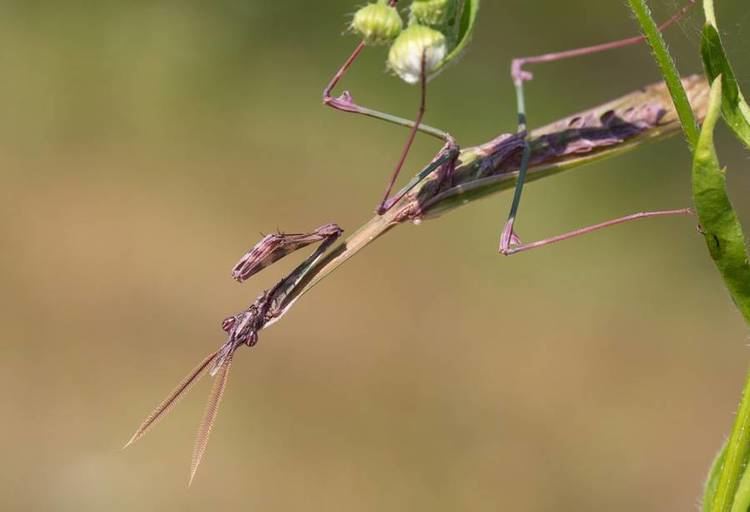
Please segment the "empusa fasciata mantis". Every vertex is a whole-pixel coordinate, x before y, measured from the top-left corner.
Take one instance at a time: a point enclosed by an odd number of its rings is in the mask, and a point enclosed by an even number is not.
[[[519,100],[519,130],[514,134],[503,134],[483,145],[461,149],[447,133],[421,124],[425,108],[426,85],[429,72],[437,73],[466,45],[468,35],[459,33],[443,39],[454,43],[429,56],[425,44],[442,44],[439,36],[419,27],[419,17],[430,13],[415,14],[414,8],[442,6],[455,7],[452,18],[432,18],[426,21],[451,19],[450,26],[473,27],[478,2],[439,0],[415,0],[412,6],[410,28],[404,30],[394,17],[396,0],[378,2],[363,9],[388,12],[392,36],[362,32],[364,38],[324,90],[324,102],[338,109],[378,118],[410,128],[409,137],[389,183],[377,215],[336,248],[328,250],[343,232],[336,224],[327,224],[309,233],[267,235],[241,259],[232,272],[237,281],[243,281],[277,260],[308,245],[320,242],[320,246],[305,260],[272,288],[264,292],[245,310],[224,320],[222,327],[229,337],[222,347],[208,355],[153,412],[139,427],[126,446],[143,436],[208,369],[216,378],[194,447],[190,478],[191,482],[203,455],[227,381],[235,351],[242,345],[255,346],[259,331],[281,318],[302,295],[354,254],[396,225],[409,221],[417,222],[498,190],[515,185],[516,190],[509,220],[501,238],[501,252],[509,254],[552,243],[608,226],[638,218],[689,213],[688,209],[647,212],[624,217],[530,244],[521,244],[512,230],[523,181],[550,174],[623,152],[644,141],[675,133],[679,128],[664,84],[656,84],[599,107],[588,110],[528,134],[526,130],[522,83],[531,78],[522,68],[524,63],[543,62],[627,46],[642,41],[640,37],[572,51],[514,60],[512,68]],[[395,56],[391,67],[411,82],[419,82],[421,91],[420,109],[415,122],[357,106],[348,92],[333,98],[331,92],[365,46],[368,38],[374,41],[394,40],[391,51]],[[417,130],[444,140],[444,145],[435,158],[392,198],[391,192]],[[705,108],[706,84],[699,76],[684,79],[694,108],[700,117]],[[411,37],[427,35],[427,43],[406,39],[406,53],[392,49],[403,34]],[[661,27],[671,24],[686,12],[686,6]]]
[[[365,115],[411,128],[409,136],[391,177],[377,212],[382,215],[410,190],[409,185],[392,199],[390,194],[418,131],[441,139],[446,143],[441,153],[446,161],[437,170],[443,174],[441,178],[450,180],[458,153],[458,147],[454,139],[446,132],[421,124],[426,108],[426,86],[428,79],[440,72],[465,48],[471,33],[460,33],[462,27],[473,26],[479,2],[452,0],[415,0],[410,7],[409,27],[394,36],[397,0],[382,0],[359,10],[351,27],[364,37],[323,91],[323,102],[338,110]],[[508,255],[557,242],[606,227],[646,217],[691,214],[689,209],[643,212],[615,219],[536,242],[523,244],[514,230],[529,163],[530,149],[527,139],[526,103],[523,83],[532,79],[533,75],[524,69],[524,65],[558,61],[622,48],[640,43],[646,39],[642,35],[612,42],[571,50],[513,59],[511,66],[511,74],[516,94],[518,121],[517,134],[522,137],[524,147],[512,203],[507,221],[500,237],[499,252]],[[388,59],[388,67],[407,83],[420,83],[420,106],[415,122],[356,105],[347,90],[338,97],[332,97],[332,91],[360,54],[366,45],[386,44],[392,42]],[[689,0],[682,8],[659,27],[662,31],[681,19],[697,0]]]

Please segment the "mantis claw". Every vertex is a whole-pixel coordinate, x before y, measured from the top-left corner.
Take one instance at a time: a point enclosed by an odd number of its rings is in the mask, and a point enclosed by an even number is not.
[[[500,237],[499,252],[506,256],[512,255],[517,251],[514,249],[522,244],[521,240],[514,231],[513,227],[515,218],[509,219],[504,228]]]

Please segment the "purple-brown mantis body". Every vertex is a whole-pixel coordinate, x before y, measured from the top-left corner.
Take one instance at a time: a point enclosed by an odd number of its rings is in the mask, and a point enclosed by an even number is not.
[[[570,50],[514,59],[511,64],[511,76],[516,92],[518,125],[516,133],[523,146],[514,195],[508,218],[500,236],[499,253],[509,255],[561,241],[605,227],[644,217],[643,213],[626,216],[585,228],[579,229],[545,240],[524,244],[516,234],[514,229],[531,156],[531,149],[527,139],[526,103],[523,83],[533,78],[532,74],[523,68],[527,65],[559,61],[618,49],[642,43],[645,39],[642,35],[621,40]],[[334,89],[365,48],[367,41],[363,39],[337,72],[323,92],[323,103],[337,110],[368,116],[410,128],[409,135],[400,157],[388,182],[385,194],[376,211],[380,214],[385,213],[403,197],[403,191],[391,199],[390,195],[418,131],[445,141],[438,157],[443,156],[443,163],[430,172],[439,172],[441,181],[451,180],[456,164],[455,158],[449,157],[458,154],[459,146],[451,135],[444,131],[422,124],[426,109],[426,95],[428,72],[425,68],[425,53],[422,54],[422,66],[419,74],[420,104],[416,120],[411,121],[355,104],[351,92],[345,90],[338,98],[331,95]],[[696,0],[689,0],[680,10],[658,27],[662,31],[677,22],[695,5]],[[690,213],[689,209],[682,209],[647,212],[645,216],[684,215]],[[388,0],[388,6],[396,7],[398,0]]]
[[[281,318],[298,299],[344,262],[381,235],[397,225],[432,218],[478,198],[515,186],[516,192],[510,220],[503,233],[503,253],[510,254],[549,244],[623,222],[648,217],[690,213],[686,208],[633,214],[530,244],[521,244],[511,230],[522,183],[621,153],[645,141],[658,139],[679,132],[679,125],[664,84],[655,84],[604,105],[582,112],[527,134],[525,123],[515,134],[503,134],[482,145],[461,149],[449,135],[420,124],[424,110],[425,74],[421,76],[422,100],[416,123],[387,115],[389,121],[411,127],[410,136],[377,214],[344,242],[332,248],[343,232],[336,224],[326,224],[308,233],[267,235],[242,257],[232,270],[232,276],[240,283],[282,258],[312,244],[321,243],[313,253],[273,287],[263,293],[245,310],[224,320],[222,326],[228,338],[220,348],[206,356],[144,421],[125,446],[139,440],[206,372],[215,378],[193,451],[190,478],[191,483],[202,459],[226,384],[236,350],[243,345],[251,347],[257,343],[259,332]],[[392,198],[390,193],[416,131],[424,131],[446,142],[435,158]],[[334,99],[330,93],[364,46],[360,44],[324,91],[325,103],[342,110],[378,117],[376,112],[355,105],[348,92]],[[704,78],[693,76],[683,80],[698,118],[703,116],[708,88]],[[521,82],[530,78],[521,68],[522,64],[552,60],[547,56],[513,61],[514,79]],[[639,42],[640,38],[631,39],[591,48],[618,47]],[[566,57],[590,53],[589,49],[561,52]]]

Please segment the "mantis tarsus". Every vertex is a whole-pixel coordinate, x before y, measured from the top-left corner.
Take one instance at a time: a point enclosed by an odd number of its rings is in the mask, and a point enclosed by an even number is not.
[[[139,427],[126,446],[140,439],[160,418],[164,416],[201,376],[208,372],[216,376],[193,452],[190,478],[192,482],[205,450],[225,387],[235,351],[242,345],[255,346],[259,332],[281,318],[300,297],[352,256],[393,227],[406,222],[416,222],[436,216],[475,199],[515,186],[518,196],[523,174],[531,180],[618,154],[643,142],[664,137],[679,132],[679,124],[664,84],[655,84],[598,107],[577,114],[527,134],[525,128],[513,134],[503,134],[482,145],[460,149],[447,134],[410,121],[389,116],[387,120],[442,138],[446,143],[437,156],[394,196],[383,201],[379,213],[337,247],[330,249],[343,232],[336,224],[327,224],[309,233],[268,235],[245,254],[232,271],[233,277],[241,282],[288,254],[311,244],[321,243],[313,253],[272,288],[264,292],[245,310],[224,320],[222,326],[228,337],[222,347],[205,357]],[[510,245],[509,252],[516,252],[552,243],[615,224],[646,217],[690,213],[687,209],[639,213],[526,245]],[[337,108],[377,117],[372,111],[355,106],[348,93],[333,99],[330,92],[361,49],[361,44],[327,87],[325,97]],[[704,115],[708,87],[703,77],[693,76],[683,80],[698,118]],[[425,86],[426,80],[423,72],[420,83]],[[546,60],[544,56],[526,61]],[[514,61],[514,68],[521,69],[518,61]]]

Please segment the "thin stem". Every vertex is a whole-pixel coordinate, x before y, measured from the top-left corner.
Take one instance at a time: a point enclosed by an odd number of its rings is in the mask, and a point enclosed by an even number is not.
[[[703,9],[707,24],[717,27],[714,4],[713,0],[703,0]]]
[[[629,4],[639,23],[650,46],[671,94],[687,140],[691,150],[695,147],[699,134],[699,128],[686,94],[680,80],[680,76],[662,35],[652,16],[649,8],[645,0],[628,0]]]
[[[748,372],[742,397],[730,438],[727,443],[725,460],[723,465],[719,482],[713,502],[712,512],[730,512],[735,493],[742,475],[743,469],[750,454],[747,449],[750,445],[750,372]]]
[[[654,23],[645,0],[628,0],[651,45],[658,64],[666,80],[693,155],[693,171],[692,176],[693,196],[698,215],[711,256],[738,308],[746,320],[750,322],[750,309],[746,308],[750,295],[748,258],[742,229],[726,192],[725,173],[721,168],[714,146],[713,133],[720,114],[722,98],[722,86],[721,77],[715,78],[711,88],[707,110],[702,129],[698,129],[692,110],[686,107],[686,94],[680,82],[676,79],[677,71],[660,33],[654,30]],[[732,429],[732,433],[719,459],[720,467],[712,469],[709,493],[716,489],[710,504],[710,512],[728,512],[746,509],[746,505],[735,503],[737,491],[750,458],[750,373],[748,373],[739,409]],[[712,2],[707,1],[705,5],[708,24],[715,26],[715,15]]]

